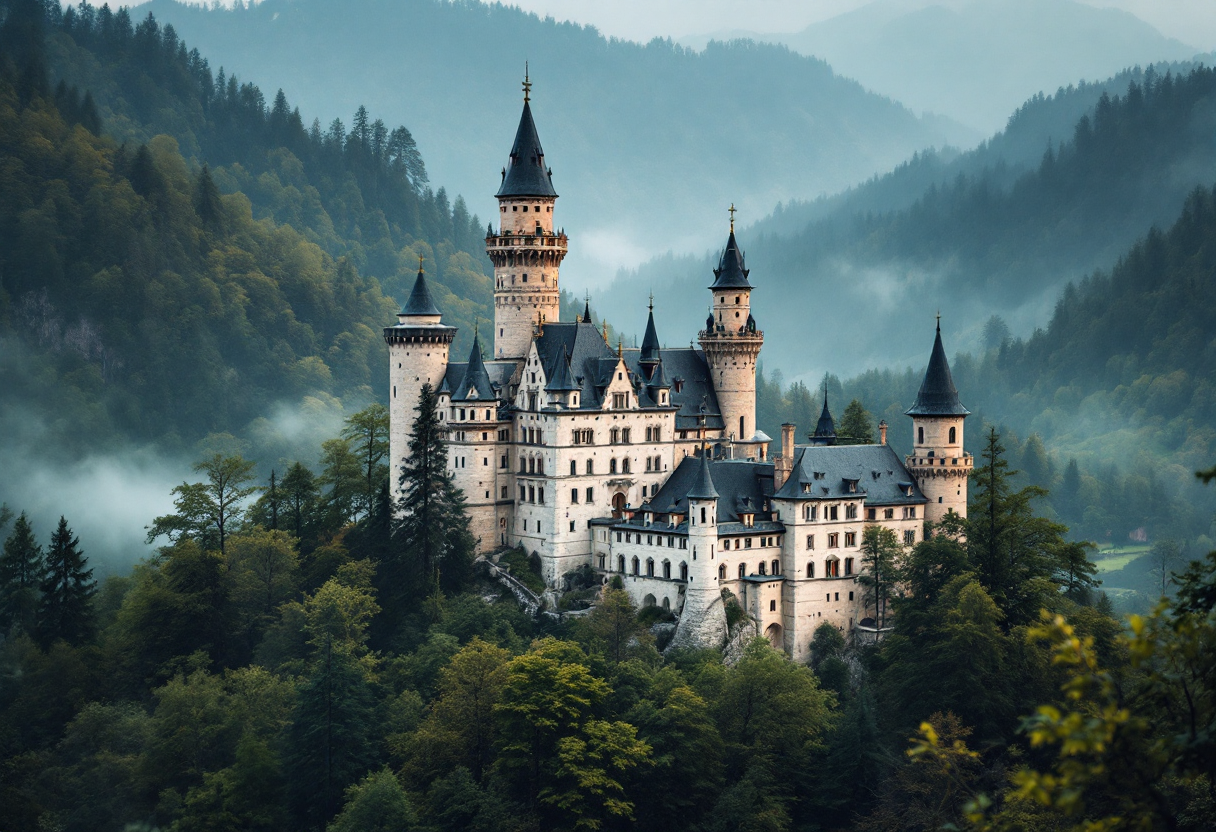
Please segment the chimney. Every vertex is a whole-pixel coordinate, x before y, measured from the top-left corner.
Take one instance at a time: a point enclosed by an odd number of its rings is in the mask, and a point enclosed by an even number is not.
[[[879,423],[880,439],[880,444],[885,445],[887,444],[887,434],[888,426],[884,419]]]
[[[779,489],[788,478],[792,470],[792,461],[794,453],[794,439],[796,427],[794,424],[786,423],[781,426],[781,453],[774,462],[774,489]]]

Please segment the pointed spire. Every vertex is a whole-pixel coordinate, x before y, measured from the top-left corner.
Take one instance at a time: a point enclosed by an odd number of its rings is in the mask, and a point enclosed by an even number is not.
[[[495,398],[492,385],[482,355],[478,329],[475,325],[475,337],[465,372],[453,395],[453,400],[464,401],[472,399],[485,400],[491,400]]]
[[[591,313],[589,305],[589,292],[585,296],[585,306],[583,314],[583,322],[588,323],[592,323]]]
[[[934,344],[924,378],[915,404],[904,413],[911,416],[965,416],[970,413],[961,403],[952,376],[942,342],[939,312]]]
[[[811,438],[815,444],[835,444],[836,436],[834,421],[829,409],[827,385],[825,380],[824,389],[824,402],[822,411],[814,432]]]
[[[568,349],[563,346],[563,354],[553,372],[552,377],[546,385],[545,390],[551,392],[566,392],[578,390],[578,386],[574,381],[570,362]]]
[[[751,288],[748,278],[749,271],[745,266],[744,257],[738,246],[734,232],[732,219],[732,225],[726,246],[722,254],[717,268],[713,270],[715,280],[710,289],[728,288]]]
[[[670,389],[671,385],[666,376],[663,364],[660,357],[656,362],[647,386],[654,390]]]
[[[689,500],[715,500],[720,496],[714,486],[710,472],[708,451],[703,449],[699,457],[699,465],[692,485],[685,497]]]
[[[639,363],[646,364],[658,363],[660,354],[660,345],[653,317],[653,295],[651,295],[648,320],[641,348]]]
[[[549,172],[545,164],[544,154],[530,108],[530,97],[531,81],[525,76],[525,99],[520,121],[510,155],[510,161],[496,197],[522,196],[531,197],[556,197]]]
[[[423,258],[419,256],[419,268],[414,286],[408,300],[399,315],[406,316],[437,316],[441,314],[430,293],[425,279],[423,267]]]

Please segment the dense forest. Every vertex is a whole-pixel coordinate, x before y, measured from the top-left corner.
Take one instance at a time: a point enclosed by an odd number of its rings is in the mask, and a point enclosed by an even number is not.
[[[45,420],[57,447],[68,450],[119,439],[152,440],[171,450],[212,434],[242,434],[280,400],[371,401],[386,384],[379,327],[393,321],[404,275],[414,272],[422,256],[450,320],[466,331],[488,308],[490,283],[477,218],[426,185],[425,167],[407,128],[389,129],[360,107],[348,132],[340,120],[308,128],[280,91],[270,106],[257,88],[221,71],[213,77],[206,60],[150,17],[134,26],[127,11],[83,5],[62,11],[57,3],[14,3],[3,27],[6,71],[0,79],[1,235],[9,244],[0,249],[0,334],[14,359],[3,364],[6,418],[32,410]]]
[[[1213,808],[1212,669],[1216,554],[1165,580],[1171,600],[1127,630],[1096,588],[1088,544],[1068,543],[1065,527],[1036,514],[1037,486],[1018,487],[999,433],[989,431],[977,462],[967,522],[952,516],[912,550],[875,526],[865,536],[866,570],[855,581],[891,604],[891,629],[878,644],[850,641],[829,623],[816,630],[809,664],[794,664],[762,638],[746,639],[746,613],[727,599],[740,650],[665,651],[671,613],[656,607],[637,610],[626,592],[585,569],[569,575],[553,608],[530,616],[472,555],[462,495],[452,485],[432,393],[424,390],[396,505],[389,500],[385,410],[377,405],[349,417],[342,435],[326,443],[319,473],[297,463],[257,483],[252,460],[218,454],[199,460],[197,480],[174,488],[174,511],[150,521],[148,536],[164,546],[130,575],[94,583],[84,542],[62,517],[52,536],[4,510],[0,579],[0,794],[6,829],[117,832],[121,830],[656,830],[1057,830],[1206,829]],[[520,549],[499,560],[524,581],[539,581],[539,569]]]

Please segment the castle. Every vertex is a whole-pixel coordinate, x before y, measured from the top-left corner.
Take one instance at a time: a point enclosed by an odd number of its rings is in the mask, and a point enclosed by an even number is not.
[[[769,459],[769,439],[756,425],[756,367],[764,337],[749,309],[752,286],[732,225],[710,287],[712,312],[697,337],[699,348],[661,348],[651,304],[641,348],[613,347],[591,321],[589,308],[574,321],[559,322],[559,271],[569,240],[554,224],[556,194],[534,122],[526,79],[522,115],[497,194],[500,222],[486,234],[486,249],[494,267],[495,316],[489,358],[477,334],[466,363],[449,361],[456,328],[444,325],[421,270],[395,325],[384,328],[390,363],[390,455],[396,467],[404,456],[421,389],[431,384],[448,433],[450,470],[466,498],[472,532],[481,551],[517,545],[539,556],[545,582],[557,588],[566,573],[588,563],[606,578],[618,574],[638,605],[659,604],[679,615],[675,644],[718,646],[727,634],[723,590],[733,593],[771,642],[799,661],[807,658],[813,630],[826,621],[846,630],[874,628],[875,613],[859,582],[862,532],[868,523],[887,526],[908,546],[922,539],[925,525],[952,511],[965,517],[972,457],[963,450],[963,423],[968,411],[960,404],[938,330],[918,400],[908,411],[914,433],[914,451],[902,462],[887,444],[884,421],[879,445],[838,444],[827,403],[808,445],[795,445],[795,426],[783,425],[779,454]]]

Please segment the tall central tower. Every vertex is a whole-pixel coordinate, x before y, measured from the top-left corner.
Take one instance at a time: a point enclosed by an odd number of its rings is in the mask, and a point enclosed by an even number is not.
[[[699,340],[711,373],[725,427],[725,435],[734,437],[735,442],[745,444],[747,456],[755,456],[760,450],[746,445],[756,432],[756,369],[763,338],[750,311],[750,285],[742,254],[736,242],[732,217],[729,239],[718,266],[714,271],[715,280],[711,286],[712,306],[705,330],[700,333]]]
[[[486,239],[487,252],[495,269],[495,304],[494,359],[524,358],[537,324],[545,320],[557,322],[559,313],[558,269],[567,251],[567,238],[564,232],[554,232],[553,211],[557,196],[551,181],[552,172],[547,166],[530,108],[530,82],[525,75],[523,110],[507,167],[503,168],[501,185],[496,195],[500,208],[500,221],[497,233],[491,230]]]

